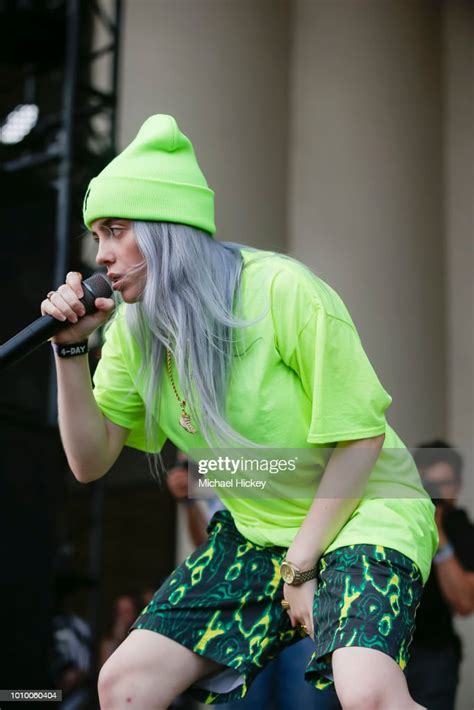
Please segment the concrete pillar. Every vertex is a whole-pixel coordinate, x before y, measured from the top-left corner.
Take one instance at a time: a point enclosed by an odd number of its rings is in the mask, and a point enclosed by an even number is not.
[[[442,94],[440,67],[441,25],[438,5],[423,1],[335,0],[295,0],[292,39],[289,236],[290,250],[339,291],[349,308],[380,379],[395,399],[388,418],[408,445],[444,432],[446,423],[444,277],[443,261],[442,146],[441,138]]]
[[[170,113],[176,117],[181,128],[194,142],[198,159],[211,187],[216,188],[216,211],[217,237],[227,241],[238,241],[266,248],[283,249],[285,240],[287,176],[288,62],[289,4],[285,0],[132,0],[126,3],[122,52],[121,111],[120,145],[130,140],[145,117],[154,113]]]
[[[450,440],[460,448],[464,458],[464,480],[461,506],[467,509],[474,520],[474,453],[473,449],[474,429],[473,420],[474,398],[474,333],[473,310],[474,298],[473,276],[474,269],[473,248],[472,173],[474,163],[473,114],[473,86],[474,6],[466,0],[446,0],[444,7],[444,134],[445,244],[447,287],[447,412],[448,416],[447,431]],[[472,707],[474,695],[474,678],[471,670],[474,666],[474,614],[469,618],[457,618],[457,628],[463,640],[465,658],[461,672],[461,681],[457,703],[457,710],[467,710]]]

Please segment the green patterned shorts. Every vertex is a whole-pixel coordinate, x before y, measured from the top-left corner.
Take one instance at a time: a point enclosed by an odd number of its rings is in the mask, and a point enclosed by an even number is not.
[[[256,676],[281,650],[303,639],[300,630],[292,627],[287,613],[282,609],[283,583],[279,574],[279,567],[287,548],[255,546],[239,533],[228,510],[222,510],[215,513],[208,526],[209,539],[193,552],[165,581],[130,629],[149,629],[167,636],[191,650],[225,665],[226,669],[191,686],[188,693],[205,704],[222,703],[244,697]],[[331,653],[338,647],[361,646],[379,650],[389,655],[404,669],[409,659],[408,651],[415,625],[415,615],[423,589],[421,575],[416,564],[398,551],[380,546],[366,544],[341,547],[321,558],[313,609],[315,636],[315,650],[305,671],[305,680],[318,689],[332,684]]]

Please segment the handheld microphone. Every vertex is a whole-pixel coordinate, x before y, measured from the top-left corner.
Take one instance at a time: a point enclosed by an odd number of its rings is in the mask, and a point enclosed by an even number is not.
[[[49,315],[43,315],[14,336],[0,347],[0,368],[5,368],[32,352],[62,329],[69,327],[74,324],[68,321],[60,321]],[[99,297],[109,298],[112,294],[112,287],[106,276],[101,273],[97,273],[82,282],[84,294],[80,300],[86,311],[86,315],[96,312],[95,299]]]

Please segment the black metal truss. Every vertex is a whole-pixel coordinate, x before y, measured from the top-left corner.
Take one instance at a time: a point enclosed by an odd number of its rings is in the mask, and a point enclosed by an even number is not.
[[[34,149],[26,150],[20,146],[13,156],[3,161],[1,168],[4,173],[16,173],[34,170],[36,174],[41,173],[57,190],[57,220],[54,280],[55,284],[62,282],[70,260],[70,239],[72,191],[83,194],[88,181],[93,174],[114,155],[115,144],[119,46],[121,22],[121,0],[115,0],[106,4],[112,7],[112,14],[103,0],[65,0],[65,54],[60,65],[49,64],[44,72],[57,76],[58,71],[62,74],[62,105],[55,107],[53,111],[42,112],[38,126],[34,129],[40,137],[35,143]],[[107,58],[110,66],[106,80],[106,89],[94,85],[96,63]],[[96,35],[102,35],[101,46],[92,48],[92,38]]]

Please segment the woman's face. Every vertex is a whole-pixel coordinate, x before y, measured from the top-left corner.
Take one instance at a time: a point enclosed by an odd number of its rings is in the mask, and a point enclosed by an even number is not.
[[[114,291],[119,291],[124,301],[128,303],[134,303],[140,300],[145,283],[146,275],[146,267],[141,253],[138,248],[133,230],[132,221],[124,219],[112,218],[96,219],[92,224],[92,234],[98,245],[96,263],[107,268],[107,274],[112,284]]]

